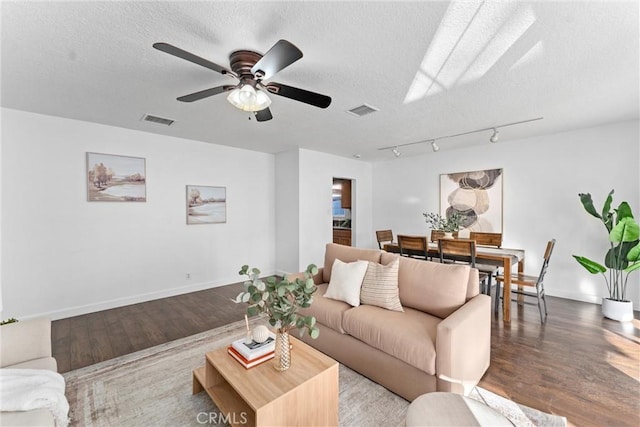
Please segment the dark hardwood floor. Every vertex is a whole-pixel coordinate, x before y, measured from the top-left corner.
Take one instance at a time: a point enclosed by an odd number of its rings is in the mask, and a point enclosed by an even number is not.
[[[548,297],[549,315],[546,325],[540,324],[536,307],[512,305],[512,322],[505,325],[500,318],[493,318],[491,366],[479,386],[533,408],[567,417],[570,424],[578,426],[640,426],[640,316],[637,311],[634,322],[621,323],[603,319],[599,305]],[[231,285],[55,321],[52,325],[53,353],[58,362],[61,373],[223,325],[243,318],[245,306],[230,302],[242,289],[242,284]]]

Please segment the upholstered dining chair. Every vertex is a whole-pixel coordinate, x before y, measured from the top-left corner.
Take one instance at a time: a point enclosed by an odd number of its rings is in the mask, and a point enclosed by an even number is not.
[[[450,262],[462,262],[467,263],[473,268],[478,268],[479,271],[481,287],[481,292],[487,294],[491,288],[491,274],[480,269],[476,264],[476,242],[471,239],[446,239],[442,238],[438,240],[438,250],[441,263]]]
[[[480,232],[474,232],[470,232],[469,238],[476,241],[476,245],[481,246],[486,246],[500,248],[502,245],[502,233]]]
[[[379,248],[379,249],[383,249],[385,243],[394,243],[393,240],[393,234],[392,230],[388,229],[390,230],[380,230],[376,231],[376,237],[378,242]]]
[[[418,236],[402,235],[398,235],[398,244],[400,251],[401,256],[407,256],[426,260],[428,257],[428,248],[426,236]]]
[[[512,288],[509,294],[513,293],[527,297],[533,297],[537,299],[537,304],[540,316],[541,323],[546,323],[547,309],[544,286],[544,278],[546,274],[552,252],[556,242],[554,238],[547,243],[544,255],[542,266],[540,272],[537,276],[533,275],[527,275],[520,273],[511,274],[511,282]],[[497,284],[496,289],[495,312],[497,313],[499,309],[500,293],[501,284],[504,283],[504,276],[498,275],[496,278]],[[523,287],[535,288],[535,293],[523,290]],[[531,302],[514,300],[521,304],[536,304]],[[519,287],[515,290],[513,286]]]

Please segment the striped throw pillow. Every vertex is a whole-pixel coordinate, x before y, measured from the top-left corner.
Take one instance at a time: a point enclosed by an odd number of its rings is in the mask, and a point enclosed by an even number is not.
[[[397,258],[387,265],[384,265],[369,261],[366,273],[362,283],[360,298],[361,304],[373,305],[390,310],[404,312],[399,299],[398,279],[399,263],[399,258]]]

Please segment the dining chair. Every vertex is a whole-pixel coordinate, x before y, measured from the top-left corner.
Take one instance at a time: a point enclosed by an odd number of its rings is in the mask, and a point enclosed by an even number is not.
[[[491,288],[490,282],[492,276],[487,272],[480,270],[476,264],[476,241],[469,239],[441,239],[438,240],[438,249],[440,261],[441,263],[452,262],[462,262],[467,263],[473,268],[478,268],[479,272],[481,288],[481,292],[487,294]]]
[[[427,260],[428,256],[428,248],[426,236],[418,236],[402,235],[398,235],[398,244],[400,251],[401,256],[405,256]]]
[[[438,241],[438,239],[444,238],[445,234],[444,231],[438,230],[431,230],[430,237],[430,241],[434,243]],[[453,232],[453,239],[458,238],[458,232]]]
[[[509,295],[513,293],[527,297],[535,297],[537,300],[537,304],[540,316],[541,323],[545,323],[547,315],[547,309],[544,286],[544,278],[546,274],[550,259],[556,240],[552,239],[547,244],[544,255],[543,263],[540,272],[537,276],[531,275],[526,275],[522,273],[516,273],[511,275],[511,285],[519,287],[516,289],[511,288]],[[500,293],[501,284],[504,282],[505,277],[499,274],[496,278],[497,282],[496,291],[495,312],[497,313],[499,309]],[[536,293],[522,290],[522,287],[535,287]],[[519,301],[511,299],[520,303],[533,305],[535,303],[524,301]]]
[[[475,232],[471,231],[469,237],[470,239],[476,241],[476,245],[481,246],[487,246],[499,248],[502,246],[502,233],[480,232]]]
[[[475,240],[476,246],[501,248],[502,244],[502,233],[482,232],[475,232],[471,231],[468,239]],[[476,267],[481,271],[489,274],[487,294],[490,295],[492,284],[492,278],[498,275],[500,270],[499,266],[485,265],[483,264]]]
[[[378,242],[379,248],[379,249],[383,250],[384,244],[389,243],[394,243],[393,240],[393,234],[392,230],[388,229],[390,230],[380,230],[376,231],[376,237]]]

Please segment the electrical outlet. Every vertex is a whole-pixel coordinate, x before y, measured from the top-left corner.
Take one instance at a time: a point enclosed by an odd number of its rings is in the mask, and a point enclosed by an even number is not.
[[[190,278],[190,273],[186,273],[186,279],[189,280]]]

